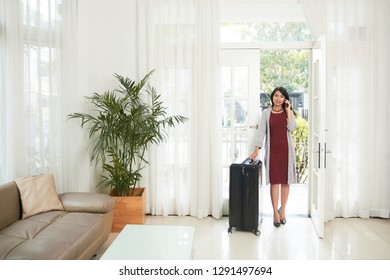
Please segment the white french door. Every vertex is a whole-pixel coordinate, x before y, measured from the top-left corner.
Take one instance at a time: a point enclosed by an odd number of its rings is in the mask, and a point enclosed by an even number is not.
[[[258,121],[258,116],[260,108],[260,53],[258,49],[240,49],[228,50],[226,49],[221,51],[221,99],[222,117],[221,121],[222,127],[222,141],[221,145],[222,167],[223,191],[223,197],[226,202],[229,195],[229,166],[234,162],[246,158],[254,147],[254,139]]]
[[[310,174],[309,178],[310,194],[310,215],[317,232],[318,237],[324,238],[324,216],[325,194],[325,188],[327,183],[328,169],[327,155],[329,152],[327,145],[327,137],[329,132],[327,128],[327,116],[326,107],[327,103],[326,94],[326,61],[325,57],[326,45],[325,37],[321,37],[312,51],[312,82],[310,103],[309,136],[309,158]]]

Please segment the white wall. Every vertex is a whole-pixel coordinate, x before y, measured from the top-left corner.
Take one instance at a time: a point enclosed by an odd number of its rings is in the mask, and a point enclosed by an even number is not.
[[[78,2],[78,43],[79,95],[83,97],[91,95],[94,92],[102,93],[117,86],[113,74],[116,73],[137,80],[136,53],[136,0],[83,0]],[[85,155],[81,155],[77,163],[80,169],[81,174],[90,174],[90,176],[80,176],[78,183],[80,191],[94,191],[99,178],[94,165],[90,166],[87,151]],[[80,104],[81,111],[87,109],[85,104]],[[85,133],[83,141],[87,141],[87,133]],[[80,102],[85,102],[85,98],[80,98]]]
[[[113,73],[116,73],[134,78],[136,73],[135,41],[136,31],[136,5],[135,0],[83,0],[79,2],[79,19],[78,17],[79,35],[78,39],[79,47],[79,52],[80,86],[84,90],[86,95],[94,91],[100,92],[105,90],[114,86],[114,80]]]

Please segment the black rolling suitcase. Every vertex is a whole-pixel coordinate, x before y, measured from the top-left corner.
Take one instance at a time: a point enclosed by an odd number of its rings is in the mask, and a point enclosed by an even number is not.
[[[232,233],[233,228],[237,228],[238,230],[251,231],[256,235],[260,235],[260,231],[258,230],[259,220],[263,218],[259,216],[259,197],[261,185],[262,162],[258,160],[253,161],[248,158],[245,161],[231,164],[230,167],[229,192],[229,227],[228,232]]]

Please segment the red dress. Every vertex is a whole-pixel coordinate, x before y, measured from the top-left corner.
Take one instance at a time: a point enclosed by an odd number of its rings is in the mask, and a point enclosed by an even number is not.
[[[286,126],[287,124],[287,116],[285,112],[275,114],[271,112],[269,124],[270,126],[270,166],[269,170],[270,174],[270,184],[287,184],[288,174],[288,153],[287,130]]]

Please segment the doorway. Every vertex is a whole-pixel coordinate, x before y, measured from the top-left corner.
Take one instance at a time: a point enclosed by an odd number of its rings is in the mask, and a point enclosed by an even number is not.
[[[309,80],[310,50],[296,49],[283,49],[281,50],[260,50],[260,91],[261,109],[263,110],[271,106],[270,95],[273,89],[278,86],[282,86],[286,88],[290,96],[292,106],[297,114],[297,127],[293,134],[296,152],[296,169],[298,182],[292,185],[287,206],[288,210],[289,216],[297,216],[308,217],[309,213],[309,194],[308,179],[309,171],[308,166],[309,162],[308,155],[308,150],[309,128],[308,124],[309,108]],[[264,212],[267,208],[270,215],[272,213],[271,200],[266,198],[264,202]],[[269,186],[266,186],[265,193],[269,193]]]
[[[293,135],[296,144],[297,160],[297,171],[298,183],[291,186],[288,208],[289,216],[309,217],[308,156],[308,144],[309,88],[310,49],[286,49],[276,50],[260,49],[239,49],[222,51],[221,62],[222,66],[221,75],[221,99],[223,111],[222,122],[222,161],[223,195],[224,201],[228,201],[229,185],[229,174],[228,169],[230,164],[243,159],[253,150],[255,133],[255,129],[262,111],[270,106],[270,94],[275,86],[284,86],[289,92],[293,107],[298,114],[296,131]],[[269,186],[265,185],[265,176],[263,176],[263,194],[263,215],[272,215],[272,209],[269,194]]]

